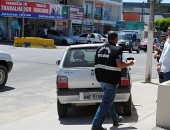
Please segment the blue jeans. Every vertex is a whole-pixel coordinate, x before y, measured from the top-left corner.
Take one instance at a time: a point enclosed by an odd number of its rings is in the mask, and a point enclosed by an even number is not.
[[[102,82],[100,82],[102,88],[104,93],[102,101],[96,113],[92,122],[93,125],[96,126],[102,126],[104,120],[108,112],[114,122],[116,120],[118,119],[118,116],[115,110],[114,103],[114,99],[117,92],[118,86],[119,85],[113,85],[108,83]]]
[[[170,80],[170,70],[169,72],[163,73],[163,81],[165,82],[169,80]]]

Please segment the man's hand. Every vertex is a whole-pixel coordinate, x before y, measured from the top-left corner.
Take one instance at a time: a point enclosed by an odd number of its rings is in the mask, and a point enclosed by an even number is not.
[[[161,65],[157,65],[157,72],[160,72],[161,70]]]

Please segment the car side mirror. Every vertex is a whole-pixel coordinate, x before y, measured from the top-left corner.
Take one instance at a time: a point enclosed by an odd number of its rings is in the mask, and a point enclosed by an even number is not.
[[[60,64],[60,60],[57,60],[56,63],[58,66]]]

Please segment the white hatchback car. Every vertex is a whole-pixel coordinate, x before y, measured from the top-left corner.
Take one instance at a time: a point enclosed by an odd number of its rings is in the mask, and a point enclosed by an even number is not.
[[[93,33],[87,34],[89,33],[84,33],[76,37],[77,43],[89,44],[94,43],[102,43],[106,42],[106,39],[101,35],[97,33]]]
[[[97,48],[103,44],[84,44],[82,45],[75,45],[67,47],[61,60],[58,60],[57,63],[58,66],[56,83],[57,93],[57,99],[58,113],[59,117],[66,117],[67,115],[67,110],[70,105],[80,106],[87,105],[94,105],[100,103],[102,99],[103,93],[101,87],[99,83],[96,79],[94,69],[95,69],[94,65],[94,61],[95,53]],[[124,112],[125,115],[131,115],[132,106],[131,91],[131,80],[129,70],[129,68],[124,68],[126,69],[122,69],[121,80],[115,100],[115,102],[119,102],[122,105]]]

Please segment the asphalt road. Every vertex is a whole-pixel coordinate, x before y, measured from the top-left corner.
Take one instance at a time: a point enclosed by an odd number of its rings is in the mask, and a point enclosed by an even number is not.
[[[14,62],[14,66],[10,74],[9,73],[9,78],[5,88],[0,91],[0,125],[7,124],[30,116],[35,115],[49,109],[54,110],[49,114],[53,114],[50,116],[55,116],[58,122],[56,106],[56,88],[55,90],[56,84],[56,71],[57,67],[56,64],[56,60],[61,58],[65,47],[60,47],[56,49],[20,48],[15,47],[6,45],[0,45],[0,50],[11,54]],[[131,54],[125,52],[125,57],[134,57],[137,61],[133,67],[131,67],[132,81],[139,81],[144,80],[146,68],[146,62],[147,56],[145,52],[141,52],[140,54],[136,54],[136,51]],[[71,123],[69,120],[60,120],[61,125],[65,124],[68,130],[70,125],[72,126],[76,123],[81,124],[84,121],[78,122],[74,120],[79,119],[80,117],[84,118],[86,111],[88,112],[89,120],[83,125],[89,124],[94,113],[96,108],[92,109],[90,111],[85,110],[88,108],[80,108],[76,109],[71,109],[69,113],[75,114],[75,117]],[[152,78],[157,78],[156,66],[156,62],[153,58],[153,65]],[[84,115],[81,113],[85,111]]]

